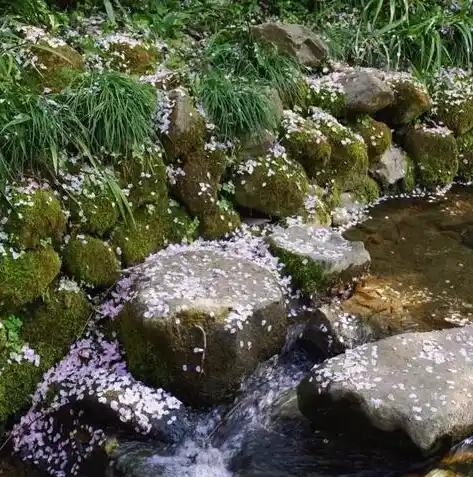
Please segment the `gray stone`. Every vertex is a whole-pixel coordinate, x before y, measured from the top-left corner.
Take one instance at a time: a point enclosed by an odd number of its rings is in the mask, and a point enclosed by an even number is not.
[[[275,44],[281,51],[296,58],[302,65],[310,67],[316,67],[328,56],[328,48],[319,36],[306,27],[301,25],[273,22],[254,26],[251,30],[255,37]]]
[[[370,262],[370,257],[362,242],[350,242],[344,239],[341,234],[328,228],[322,228],[309,225],[294,225],[285,229],[280,228],[270,235],[269,242],[272,248],[285,265],[285,270],[292,276],[295,283],[302,291],[309,292],[326,289],[339,281],[348,281],[366,269]]]
[[[371,165],[370,172],[375,179],[384,187],[388,187],[393,185],[405,178],[408,170],[408,166],[406,154],[398,147],[393,146],[385,152],[382,156]]]
[[[339,81],[342,85],[345,93],[347,110],[352,113],[360,113],[373,114],[387,107],[393,103],[394,99],[394,93],[390,86],[385,83],[376,75],[365,70],[357,70],[340,75]]]
[[[209,405],[230,399],[238,389],[243,376],[252,371],[259,361],[266,359],[278,352],[284,342],[287,314],[284,303],[284,296],[276,273],[248,259],[213,249],[194,249],[190,247],[164,250],[153,256],[133,271],[135,296],[120,318],[119,330],[130,371],[139,379],[150,384],[163,386],[185,402],[194,405]]]
[[[342,227],[348,225],[352,222],[355,222],[364,214],[365,206],[356,199],[352,193],[346,192],[341,194],[341,202],[340,207],[335,208],[332,213],[332,225],[335,227]]]
[[[258,156],[267,154],[271,146],[276,143],[277,139],[277,135],[273,132],[265,130],[260,135],[251,137],[246,140],[242,145],[242,154],[245,156]]]
[[[311,346],[313,346],[327,355],[333,356],[341,353],[348,349],[354,348],[371,340],[373,333],[372,329],[363,323],[359,317],[346,313],[336,304],[329,304],[318,308],[314,311],[307,324],[303,332],[302,341]]]
[[[303,415],[315,421],[322,405],[334,409],[338,405],[354,415],[361,412],[375,427],[385,431],[403,430],[417,447],[425,451],[429,450],[443,438],[459,440],[473,432],[473,409],[470,404],[473,393],[473,326],[461,328],[421,333],[406,333],[355,348],[315,366],[298,387],[299,405]]]

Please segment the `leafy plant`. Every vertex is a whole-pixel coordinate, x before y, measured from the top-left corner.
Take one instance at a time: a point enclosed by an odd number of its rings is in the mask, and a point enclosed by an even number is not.
[[[22,343],[20,332],[22,325],[21,319],[13,315],[11,315],[3,319],[0,319],[0,352],[17,352],[21,349]]]

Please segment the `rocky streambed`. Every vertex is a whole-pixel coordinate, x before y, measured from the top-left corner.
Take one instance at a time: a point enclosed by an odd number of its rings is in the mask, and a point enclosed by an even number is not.
[[[445,194],[389,198],[367,211],[364,221],[342,232],[299,225],[269,229],[261,235],[254,229],[227,241],[173,246],[150,257],[126,276],[95,316],[84,339],[76,343],[67,357],[49,372],[33,398],[33,407],[14,430],[12,442],[19,454],[53,475],[104,475],[112,477],[225,477],[380,476],[426,475],[437,476],[469,475],[473,470],[470,436],[473,432],[473,412],[469,404],[473,395],[473,349],[471,281],[473,258],[471,231],[473,224],[473,192],[469,187],[455,186]],[[294,293],[284,275],[290,274],[302,292]],[[123,357],[112,337],[119,336],[127,355]],[[23,475],[5,463],[4,475]],[[155,387],[166,380],[166,392]],[[282,270],[275,256],[284,264]]]

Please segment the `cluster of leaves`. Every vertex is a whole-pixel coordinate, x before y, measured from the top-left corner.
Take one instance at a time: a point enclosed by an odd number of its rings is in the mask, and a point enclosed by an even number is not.
[[[4,318],[0,320],[0,356],[4,357],[9,355],[9,353],[14,352],[19,352],[23,344],[21,337],[20,332],[22,325],[21,319],[13,315],[11,315]]]

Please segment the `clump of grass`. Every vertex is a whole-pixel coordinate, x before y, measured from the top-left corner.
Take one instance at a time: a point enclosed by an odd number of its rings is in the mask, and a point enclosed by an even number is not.
[[[128,153],[148,142],[155,134],[153,119],[156,108],[156,95],[152,87],[143,83],[139,83],[132,78],[113,72],[99,74],[85,74],[78,77],[65,94],[66,103],[77,116],[86,129],[91,138],[91,146],[94,151],[105,151],[109,153]]]
[[[19,18],[25,23],[38,24],[46,22],[50,13],[46,3],[42,0],[19,0],[15,1],[7,0],[0,0],[0,12],[2,16],[11,16]]]
[[[275,106],[263,84],[258,84],[244,78],[233,78],[220,70],[213,70],[207,72],[198,78],[194,85],[196,94],[223,138],[228,139],[245,136],[253,133],[257,134],[265,129],[274,129],[277,125],[277,116]]]

